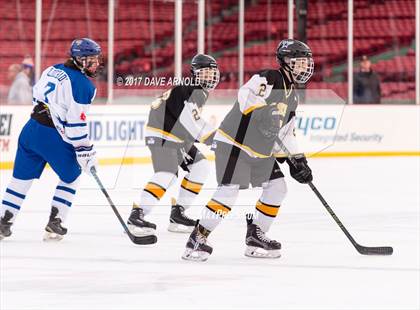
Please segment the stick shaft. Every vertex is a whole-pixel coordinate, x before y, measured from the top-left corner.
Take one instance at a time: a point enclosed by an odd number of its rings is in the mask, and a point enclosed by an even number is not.
[[[92,175],[96,181],[101,191],[102,191],[113,211],[117,217],[123,228],[128,235],[131,236],[131,234],[128,228],[118,211],[110,197],[107,191],[103,185],[97,174],[96,170],[93,166],[91,170]]]
[[[392,254],[392,247],[365,247],[358,244],[332,209],[312,182],[309,182],[308,185],[318,198],[339,227],[343,232],[348,239],[360,254],[369,255],[371,254],[388,255]],[[297,162],[292,156],[289,150],[285,146],[279,138],[277,138],[276,141],[288,157],[293,166],[297,167]]]
[[[343,232],[353,245],[353,246],[357,247],[357,243],[355,240],[335,213],[329,205],[315,186],[312,182],[309,182],[308,184],[312,190],[321,202],[331,216]]]

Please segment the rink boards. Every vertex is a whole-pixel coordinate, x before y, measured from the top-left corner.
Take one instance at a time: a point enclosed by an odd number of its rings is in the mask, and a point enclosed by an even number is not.
[[[420,155],[420,106],[397,106],[393,105],[379,106],[357,105],[350,106],[340,105],[301,105],[297,111],[296,128],[300,150],[312,156],[322,157],[337,156],[377,156]],[[101,164],[117,164],[146,163],[150,162],[148,149],[145,147],[144,138],[149,108],[147,105],[92,105],[88,118],[90,122],[89,127],[90,137],[97,149]],[[0,169],[12,169],[19,132],[29,117],[32,106],[0,106]],[[230,109],[230,105],[209,105],[204,108],[202,117],[215,125],[219,123]],[[207,154],[212,157],[210,149],[203,149]]]

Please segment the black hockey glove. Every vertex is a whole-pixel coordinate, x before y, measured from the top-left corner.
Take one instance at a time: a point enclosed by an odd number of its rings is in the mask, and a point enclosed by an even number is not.
[[[306,158],[303,154],[298,154],[293,156],[295,162],[295,166],[288,157],[286,160],[289,165],[290,171],[291,176],[297,181],[304,184],[311,182],[313,180],[312,173],[312,172],[308,165]]]
[[[276,105],[270,105],[259,110],[257,115],[258,121],[258,129],[265,138],[269,140],[274,140],[277,136],[279,132],[280,128],[280,117],[278,109]]]

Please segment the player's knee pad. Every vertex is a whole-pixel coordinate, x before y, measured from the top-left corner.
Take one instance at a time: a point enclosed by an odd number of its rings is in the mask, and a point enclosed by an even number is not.
[[[31,186],[33,182],[34,179],[25,180],[17,178],[16,178],[12,176],[9,183],[9,187],[13,189],[17,189],[20,191],[27,192]]]
[[[177,178],[176,174],[170,172],[166,172],[162,171],[163,172],[157,172],[155,173],[150,181],[158,184],[166,189],[167,189],[175,182]]]
[[[207,178],[211,168],[209,160],[203,159],[196,162],[189,166],[188,167],[190,171],[189,176],[192,180],[199,181],[197,182],[203,183]]]
[[[210,170],[210,163],[207,159],[203,158],[195,162],[191,165],[189,166],[190,170],[197,167],[198,168],[202,169],[206,171]]]
[[[239,184],[223,184],[218,187],[217,191],[221,193],[230,194],[236,195],[239,191]]]
[[[284,178],[278,178],[269,181],[263,184],[263,191],[261,197],[261,201],[268,204],[279,206],[283,201],[287,194],[287,186],[285,181]]]
[[[225,204],[230,206],[234,204],[239,193],[239,184],[231,184],[227,185],[220,185],[217,189],[215,193],[213,195],[213,199],[215,199]]]

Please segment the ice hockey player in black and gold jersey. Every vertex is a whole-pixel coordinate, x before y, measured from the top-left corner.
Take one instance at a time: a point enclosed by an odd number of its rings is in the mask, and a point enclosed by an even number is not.
[[[201,118],[201,111],[208,98],[209,92],[217,86],[220,75],[216,60],[211,56],[203,54],[198,54],[192,59],[191,68],[193,83],[173,87],[152,103],[146,130],[146,144],[150,149],[154,170],[154,174],[141,192],[140,202],[134,203],[128,222],[128,227],[132,233],[139,236],[155,234],[156,225],[145,220],[144,218],[164,195],[167,190],[177,179],[179,166],[187,172],[181,183],[178,199],[173,202],[168,230],[174,232],[190,232],[194,229],[195,221],[187,217],[184,212],[191,204],[201,189],[210,169],[208,162],[202,153],[194,146],[195,141],[204,143],[214,137],[215,129]]]
[[[234,205],[240,189],[247,189],[250,183],[254,187],[262,187],[262,193],[256,204],[255,215],[247,215],[246,251],[245,256],[275,258],[280,257],[281,244],[265,235],[277,215],[287,190],[283,175],[278,164],[286,160],[276,158],[281,148],[276,143],[277,136],[294,156],[298,163],[296,168],[289,161],[291,176],[301,183],[306,183],[312,180],[312,174],[304,155],[298,153],[294,133],[295,112],[299,101],[295,88],[297,83],[305,83],[312,77],[314,65],[311,50],[307,45],[297,40],[288,39],[280,42],[275,55],[281,68],[274,70],[266,70],[256,73],[239,89],[237,101],[222,122],[214,138],[212,147],[216,156],[216,174],[219,187],[204,209],[203,216],[189,237],[183,257],[187,260],[205,261],[212,252],[212,248],[207,244],[207,237],[228,213]]]

